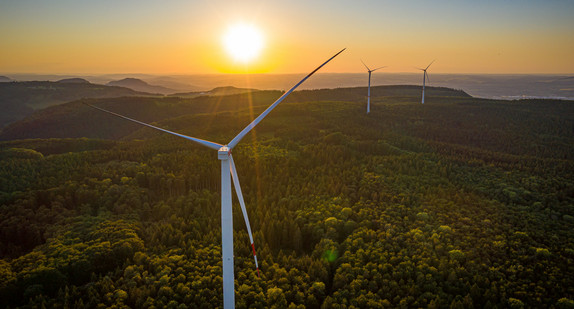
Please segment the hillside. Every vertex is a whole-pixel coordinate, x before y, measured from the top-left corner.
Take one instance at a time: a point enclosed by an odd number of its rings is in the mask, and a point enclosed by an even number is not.
[[[169,95],[170,96],[180,97],[185,98],[189,98],[207,95],[219,96],[224,95],[231,95],[245,93],[261,91],[260,90],[247,88],[239,88],[231,86],[227,86],[225,87],[217,87],[209,91],[197,92],[174,93]]]
[[[3,111],[0,115],[0,128],[11,122],[17,121],[31,114],[35,110],[83,98],[104,98],[128,96],[143,96],[148,94],[134,91],[126,88],[105,86],[81,82],[73,78],[72,82],[66,80],[57,82],[38,81],[30,82],[18,82],[0,83],[0,107]]]
[[[85,79],[81,78],[65,78],[67,79],[62,79],[57,81],[57,83],[64,83],[81,84],[89,84],[90,82]]]
[[[0,76],[0,82],[9,82],[14,81],[10,78],[5,76]]]
[[[151,85],[140,79],[134,78],[123,78],[125,79],[115,81],[111,81],[106,84],[109,86],[114,86],[123,87],[131,89],[135,91],[151,93],[164,94],[168,94],[176,92],[176,90],[171,89],[161,86]]]
[[[186,81],[182,81],[181,77],[158,76],[156,77],[150,76],[146,78],[148,83],[155,85],[160,86],[171,89],[177,90],[177,92],[181,92],[198,91],[204,88],[188,83],[189,82],[193,83],[193,80],[201,80],[204,78],[199,77]]]
[[[261,278],[257,276],[242,213],[234,196],[234,246],[237,308],[569,308],[574,302],[574,105],[570,101],[548,100],[499,101],[473,98],[459,91],[440,89],[421,106],[419,88],[377,87],[370,115],[365,114],[364,88],[301,91],[275,108],[233,151],[257,249]],[[220,195],[220,163],[215,152],[192,142],[139,126],[121,127],[125,121],[75,102],[52,108],[52,114],[35,114],[41,119],[74,119],[75,130],[106,138],[43,139],[13,140],[0,143],[0,307],[44,307],[217,308],[222,306]],[[126,98],[88,102],[173,130],[220,143],[228,142],[280,93],[258,92],[231,96],[194,98]],[[108,140],[117,131],[119,140]]]
[[[140,128],[138,125],[117,119],[87,106],[81,102],[85,102],[121,113],[145,122],[155,122],[188,114],[196,114],[230,112],[235,112],[245,109],[250,103],[251,96],[244,95],[231,96],[220,99],[213,97],[203,97],[195,99],[167,98],[159,98],[127,97],[104,99],[85,99],[47,108],[37,112],[23,120],[10,124],[0,132],[0,140],[26,139],[33,138],[75,138],[80,137],[120,139]],[[281,95],[276,91],[259,92],[251,101],[254,106],[266,107]]]
[[[84,106],[79,101],[39,111],[25,119],[14,123],[4,128],[0,134],[0,140],[5,140],[31,138],[68,138],[81,137],[118,139],[124,137],[135,129],[137,125],[116,119],[111,118],[103,113]],[[257,111],[261,111],[282,95],[277,91],[258,91],[251,93],[246,92],[234,95],[218,96],[204,96],[193,98],[126,98],[91,100],[90,103],[124,114],[142,121],[155,122],[169,118],[189,114],[236,112],[252,106]],[[366,100],[366,88],[362,87],[346,88],[296,91],[287,98],[287,102],[332,101],[362,102]],[[372,88],[372,104],[388,101],[388,97],[392,97],[398,102],[417,100],[420,95],[420,87],[414,86],[381,86]],[[427,93],[428,97],[450,97],[471,98],[467,94],[461,91],[444,88],[429,87]],[[102,130],[94,130],[92,126],[106,122],[106,128]],[[221,88],[226,91],[231,88]]]

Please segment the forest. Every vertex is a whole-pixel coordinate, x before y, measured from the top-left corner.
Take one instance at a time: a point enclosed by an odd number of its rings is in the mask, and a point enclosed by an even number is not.
[[[238,308],[574,308],[574,102],[550,100],[499,101],[474,98],[459,90],[429,87],[424,105],[420,105],[420,87],[410,86],[372,87],[371,114],[366,114],[366,87],[299,91],[280,104],[233,151],[255,241],[261,276],[257,276],[246,229],[237,199],[233,197],[234,217],[235,293]],[[0,308],[222,308],[220,193],[220,164],[216,153],[188,141],[133,124],[85,106],[84,101],[177,132],[220,143],[226,143],[282,93],[273,90],[214,97],[181,98],[177,97],[85,99],[51,107],[7,127],[1,134],[0,151]]]

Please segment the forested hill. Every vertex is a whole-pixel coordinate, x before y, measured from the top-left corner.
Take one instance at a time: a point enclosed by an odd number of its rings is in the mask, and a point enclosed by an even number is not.
[[[565,308],[574,307],[574,105],[568,101],[543,100],[493,101],[462,96],[432,95],[420,105],[420,88],[390,96],[378,95],[376,87],[370,114],[366,115],[365,88],[298,92],[276,108],[233,151],[257,250],[261,275],[258,279],[240,207],[234,197],[234,246],[237,308]],[[10,140],[0,143],[0,307],[44,308],[222,308],[220,193],[220,165],[216,152],[182,139],[137,126],[123,128],[120,120],[76,102],[51,111],[76,119],[76,130],[95,132],[106,139],[83,138]],[[164,98],[89,100],[94,104],[177,131],[225,144],[281,93],[268,92],[246,96],[192,99]],[[122,131],[119,141],[108,139],[116,129]]]
[[[106,84],[109,86],[116,86],[128,88],[137,91],[151,93],[159,93],[164,95],[176,92],[175,90],[160,86],[155,85],[151,85],[144,81],[140,79],[134,78],[123,78],[125,79],[115,81],[111,81]]]
[[[128,88],[107,86],[92,84],[84,80],[86,82],[77,82],[81,79],[74,79],[56,82],[42,81],[20,82],[8,82],[0,83],[0,109],[3,111],[0,114],[0,128],[9,123],[23,118],[31,114],[35,110],[83,98],[107,98],[125,96],[143,96],[148,94],[134,91]]]
[[[229,95],[245,93],[254,92],[260,91],[252,88],[239,88],[232,86],[225,86],[223,87],[217,87],[209,91],[200,91],[192,92],[178,93],[170,94],[169,96],[181,97],[185,98],[189,98],[207,95]]]
[[[185,99],[174,97],[127,97],[104,99],[85,99],[55,106],[39,111],[23,120],[12,124],[3,129],[0,134],[0,140],[6,140],[32,138],[58,138],[81,137],[118,139],[124,137],[141,128],[141,126],[115,117],[87,106],[83,103],[91,104],[146,122],[155,122],[184,115],[200,115],[204,114],[213,115],[224,112],[233,113],[244,110],[250,106],[260,109],[266,107],[282,94],[278,91],[266,91],[250,94],[217,97],[207,96],[192,99]]]
[[[210,114],[212,118],[219,113],[229,112],[233,113],[253,107],[255,112],[260,112],[278,98],[282,93],[278,91],[262,91],[254,90],[238,94],[219,96],[203,96],[195,98],[142,98],[136,97],[93,100],[82,100],[56,106],[39,111],[27,118],[9,125],[0,132],[0,140],[6,140],[32,138],[71,138],[75,137],[108,138],[116,139],[124,137],[140,127],[139,126],[110,116],[83,105],[82,102],[96,105],[145,122],[155,122],[184,115]],[[366,88],[361,86],[356,88],[347,88],[298,91],[288,97],[286,102],[341,101],[360,103],[366,101]],[[395,102],[416,101],[421,94],[421,88],[417,86],[378,86],[371,89],[373,103],[380,101]],[[462,91],[438,87],[427,87],[427,97],[449,97],[470,98],[470,96]],[[395,97],[390,101],[386,98]]]
[[[299,91],[292,94],[291,100],[296,101],[317,101],[322,100],[341,101],[366,102],[367,91],[367,87],[355,87],[351,88],[339,88],[331,89],[305,90]],[[416,97],[420,100],[422,88],[420,86],[408,85],[394,85],[390,86],[371,86],[371,101],[376,100],[377,97],[384,97],[407,98],[411,102],[417,101]],[[430,87],[425,87],[426,97],[452,97],[469,98],[472,97],[462,90],[458,90],[444,87]],[[386,103],[392,103],[390,100]]]

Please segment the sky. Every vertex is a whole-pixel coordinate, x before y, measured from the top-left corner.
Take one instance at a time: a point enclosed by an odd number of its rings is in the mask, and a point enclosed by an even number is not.
[[[321,72],[342,73],[364,72],[361,60],[371,67],[386,66],[385,72],[416,72],[416,67],[425,67],[435,59],[430,71],[437,73],[484,74],[574,74],[574,0],[403,0],[399,1],[377,0],[292,0],[288,1],[242,0],[236,1],[206,0],[0,0],[0,74],[17,73],[61,74],[94,74],[135,73],[171,75],[178,74],[266,73],[280,74],[308,72],[344,47],[348,49]],[[224,48],[223,39],[227,30],[240,23],[251,25],[262,33],[263,42],[260,54],[249,62],[238,61]]]

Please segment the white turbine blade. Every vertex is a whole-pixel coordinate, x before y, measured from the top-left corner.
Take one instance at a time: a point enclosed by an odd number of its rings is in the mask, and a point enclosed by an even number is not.
[[[430,83],[430,79],[428,74],[426,70],[425,69],[424,73],[426,76],[427,81]]]
[[[280,103],[291,93],[300,85],[321,68],[346,49],[343,49],[330,58],[310,73],[284,94],[278,99],[262,113],[246,127],[234,138],[232,140],[227,146],[231,149],[235,147],[245,135],[249,132]]]
[[[240,186],[234,162],[231,154],[229,155],[230,167],[230,171],[235,189],[241,208],[247,229],[250,240],[256,268],[258,277],[259,277],[259,271],[257,258],[252,233],[248,216],[245,204]]]
[[[128,117],[106,110],[87,103],[83,103],[86,105],[93,108],[113,115],[122,118],[139,124],[145,126],[161,131],[180,137],[190,140],[212,149],[219,150],[223,145],[216,143],[196,138],[181,134],[177,133],[148,124]]]
[[[366,67],[367,71],[371,71],[367,65],[361,60],[360,60],[365,67]]]
[[[433,63],[436,61],[434,60],[425,68],[425,72],[432,64]]]
[[[372,72],[373,72],[380,69],[388,67],[386,66],[381,66],[383,67],[379,67],[377,68],[372,70]]]

